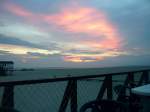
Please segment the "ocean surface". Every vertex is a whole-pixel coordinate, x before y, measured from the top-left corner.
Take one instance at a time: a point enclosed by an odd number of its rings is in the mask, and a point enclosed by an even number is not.
[[[61,103],[65,89],[67,85],[67,84],[66,80],[61,82],[55,82],[39,84],[35,84],[25,85],[15,86],[14,93],[15,108],[21,112],[57,112]],[[73,76],[94,75],[122,72],[132,71],[149,69],[150,67],[144,66],[132,66],[128,67],[119,67],[99,68],[72,68],[66,69],[62,68],[48,69],[35,69],[32,71],[24,71],[18,70],[14,71],[12,75],[8,76],[0,76],[0,82],[12,81],[17,80],[31,80],[50,78],[64,77],[69,76],[69,77]],[[103,81],[95,80],[90,81],[86,80],[82,80],[77,82],[78,102],[78,111],[81,106],[87,102],[95,99],[99,91]],[[113,83],[113,87],[114,86],[118,84],[122,84],[126,77],[126,75],[120,75],[122,76],[113,77],[113,80],[118,80],[118,82]],[[1,103],[3,92],[3,87],[0,87],[0,101]],[[70,112],[70,104],[68,104],[67,111],[68,112]],[[102,80],[105,78],[100,78],[98,79]],[[139,78],[137,73],[137,80]],[[115,99],[115,95],[114,93],[114,97]]]
[[[126,67],[113,67],[97,68],[49,68],[49,69],[47,68],[43,69],[45,68],[30,70],[23,71],[20,69],[16,69],[18,70],[14,71],[12,75],[6,76],[0,76],[0,82],[4,81],[21,80],[39,79],[52,78],[62,77],[71,76],[69,77],[73,76],[77,76],[90,75],[94,75],[114,73],[123,72],[132,71],[141,70],[150,69],[150,66],[128,66]]]

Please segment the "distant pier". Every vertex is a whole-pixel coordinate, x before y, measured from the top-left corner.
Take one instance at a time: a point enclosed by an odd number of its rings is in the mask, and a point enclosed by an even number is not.
[[[0,76],[4,76],[11,75],[12,74],[14,62],[12,61],[0,61]]]

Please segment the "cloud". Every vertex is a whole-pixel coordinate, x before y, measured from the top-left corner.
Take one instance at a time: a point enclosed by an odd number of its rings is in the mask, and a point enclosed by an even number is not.
[[[117,28],[109,19],[106,15],[105,12],[88,7],[84,7],[78,6],[75,8],[68,7],[68,8],[61,7],[60,10],[52,14],[44,14],[36,13],[36,14],[20,6],[15,4],[10,3],[5,5],[5,8],[10,12],[16,15],[24,18],[31,21],[35,19],[40,23],[45,23],[49,25],[49,27],[53,27],[63,31],[68,33],[71,35],[77,34],[81,36],[79,36],[79,40],[76,44],[74,41],[72,45],[68,42],[64,43],[65,48],[59,48],[61,52],[64,52],[60,55],[64,55],[64,59],[65,61],[78,62],[84,62],[99,61],[112,56],[113,58],[114,54],[113,53],[109,53],[114,49],[118,49],[121,45],[121,41],[122,37],[121,37]],[[77,54],[68,53],[68,49],[69,51],[71,49],[85,50],[89,50],[85,53],[81,52]],[[21,34],[28,32],[32,35],[36,33],[38,34],[38,32],[31,32],[32,31],[36,31],[34,30],[25,29],[21,27],[16,29],[22,29]],[[98,52],[104,51],[102,53],[94,55],[95,51]],[[77,38],[74,36],[70,36],[70,38]],[[122,54],[123,53],[118,53],[117,56]],[[94,49],[93,51],[91,50]]]
[[[33,17],[33,14],[32,13],[21,6],[11,3],[7,3],[9,2],[6,3],[2,6],[10,12],[19,16],[26,17]]]
[[[53,14],[35,14],[29,11],[18,5],[12,4],[10,4],[10,3],[4,6],[12,13],[18,16],[24,17],[28,19],[28,20],[32,20],[34,18],[39,21],[41,22],[45,22],[51,25],[57,26],[57,28],[63,30],[67,32],[80,34],[84,34],[89,35],[85,38],[89,38],[88,37],[92,40],[93,37],[97,37],[97,43],[101,44],[102,49],[104,47],[102,46],[108,42],[109,47],[116,48],[114,47],[119,47],[121,37],[116,27],[107,17],[105,13],[99,10],[97,10],[93,8],[85,7],[81,7],[79,6],[75,8],[61,8],[61,10],[60,11]],[[84,42],[84,39],[83,40]]]
[[[0,50],[0,55],[5,55],[10,53],[7,51]]]
[[[7,24],[4,26],[0,26],[0,34],[10,37],[14,37],[22,40],[27,41],[31,43],[39,43],[47,41],[45,40],[52,36],[49,35],[45,32],[38,29],[37,27],[30,25],[22,23],[4,23]]]
[[[83,56],[79,55],[75,56],[77,55],[71,55],[73,56],[69,55],[68,56],[64,56],[64,60],[66,61],[79,63],[80,62],[93,62],[103,60],[103,57],[93,56],[94,55],[88,56]]]
[[[90,54],[90,52],[88,53],[83,52],[82,54],[82,52],[74,53],[64,53],[64,59],[65,61],[76,62],[94,62],[103,60],[107,58],[120,56],[123,55],[129,55],[128,52],[124,51],[117,51],[113,50],[115,51],[110,51],[98,52],[100,53],[96,52],[95,54],[91,52]]]
[[[97,37],[97,40],[99,44],[103,49],[103,44],[107,44],[107,41],[109,46],[109,47],[113,48],[118,47],[120,43],[119,42],[120,36],[116,27],[109,20],[105,14],[101,11],[95,10],[97,9],[82,7],[77,7],[76,9],[68,8],[64,9],[56,14],[52,15],[47,15],[43,17],[45,21],[49,23],[49,24],[53,24],[58,26],[58,28],[60,28],[68,32],[75,33],[81,33],[89,35],[92,41],[92,37]],[[84,39],[83,40],[84,42]]]
[[[59,28],[68,32],[75,34],[84,34],[88,35],[85,40],[82,36],[81,41],[72,45],[73,46],[72,48],[80,50],[89,50],[93,49],[97,51],[98,52],[103,51],[103,53],[102,54],[94,55],[94,53],[90,55],[89,54],[88,52],[84,53],[74,54],[68,53],[64,58],[65,61],[78,62],[88,62],[99,61],[109,57],[117,56],[125,54],[126,53],[114,52],[112,51],[111,50],[119,48],[121,45],[120,41],[122,37],[120,36],[116,27],[111,22],[103,12],[92,8],[78,7],[76,9],[68,8],[66,10],[66,8],[56,14],[52,15],[49,15],[44,17],[45,21],[49,23],[50,24],[56,25]],[[97,37],[93,39],[93,37]],[[109,49],[110,51],[106,51]]]
[[[0,34],[0,44],[7,44],[18,45],[30,47],[41,48],[45,48],[43,46],[36,44],[31,43],[17,38],[13,37],[11,37]]]
[[[37,53],[43,55],[51,55],[60,53],[60,51],[52,50],[48,50],[36,48],[23,46],[16,45],[6,44],[0,44],[0,51],[4,51],[10,53],[10,54],[21,55],[28,55],[30,53]]]

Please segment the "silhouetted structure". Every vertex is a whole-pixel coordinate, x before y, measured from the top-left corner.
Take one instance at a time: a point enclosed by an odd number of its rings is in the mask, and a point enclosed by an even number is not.
[[[14,65],[13,61],[0,61],[0,76],[3,76],[12,74],[13,68],[13,63]]]

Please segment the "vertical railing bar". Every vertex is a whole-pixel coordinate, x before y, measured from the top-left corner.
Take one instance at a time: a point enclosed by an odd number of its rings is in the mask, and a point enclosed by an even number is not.
[[[100,90],[96,99],[98,100],[102,99],[103,96],[106,89],[107,80],[107,76],[105,76],[105,78],[101,86]]]
[[[73,81],[72,83],[72,80],[69,80],[65,91],[64,94],[63,99],[59,108],[59,111],[57,112],[65,112],[67,107],[68,101],[69,103],[70,95]]]
[[[134,80],[134,73],[133,72],[129,72],[128,75],[128,86],[132,88],[133,86],[134,88],[134,83],[135,85]]]
[[[147,84],[149,83],[149,71],[143,71],[139,81],[138,86],[142,85],[143,81],[146,85]]]
[[[107,86],[106,84],[107,88],[107,99],[112,100],[112,76],[110,75],[111,76],[107,76],[107,84],[106,82]]]
[[[4,87],[4,91],[1,104],[2,107],[13,108],[14,108],[14,86],[10,85],[8,86],[6,86]]]
[[[119,100],[123,97],[121,96],[125,96],[126,92],[127,91],[123,88],[127,86],[128,86],[129,80],[130,78],[128,77],[130,77],[128,73],[127,76],[124,82],[123,87],[122,89],[121,87],[121,91],[118,95],[117,100]]]
[[[142,73],[139,81],[137,86],[143,85],[142,84],[142,83],[144,79],[144,74]]]
[[[71,97],[71,112],[77,112],[77,80],[73,80],[72,88]]]
[[[143,73],[144,77],[145,81],[144,79],[145,84],[148,84],[149,82],[149,72],[148,71],[144,71]]]

